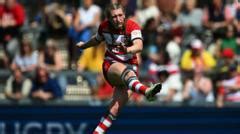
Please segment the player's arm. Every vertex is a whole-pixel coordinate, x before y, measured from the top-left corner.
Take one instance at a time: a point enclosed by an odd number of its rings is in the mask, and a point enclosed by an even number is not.
[[[123,51],[125,52],[123,53],[130,54],[128,53],[135,54],[141,52],[143,48],[143,44],[142,39],[137,39],[133,40],[133,45],[131,47],[127,47],[122,44],[118,45],[117,47]]]
[[[103,40],[104,42],[104,38],[102,34],[102,26],[101,23],[98,29],[98,31],[95,36],[93,36],[90,40],[85,43],[86,42],[81,42],[81,41],[77,43],[77,45],[75,46],[77,46],[81,49],[85,49],[91,47],[99,45]]]
[[[97,36],[93,36],[90,40],[86,42],[87,43],[80,41],[79,44],[78,42],[76,46],[77,46],[81,49],[85,49],[91,47],[99,45],[101,42],[102,41],[100,41],[95,37]]]
[[[133,41],[133,45],[131,47],[127,47],[126,49],[126,53],[136,54],[137,53],[141,52],[143,48],[143,44],[142,39],[136,39],[134,40]]]
[[[143,48],[143,40],[141,32],[141,30],[133,30],[131,33],[131,40],[133,45],[129,47],[127,47],[123,45],[120,46],[122,47],[121,50],[122,48],[124,52],[127,53],[135,54],[141,52]]]
[[[126,52],[126,53],[135,54],[141,52],[143,48],[143,39],[142,34],[140,28],[137,24],[133,23],[132,22],[131,28],[132,26],[133,30],[131,30],[131,40],[133,45],[129,47],[127,47]]]

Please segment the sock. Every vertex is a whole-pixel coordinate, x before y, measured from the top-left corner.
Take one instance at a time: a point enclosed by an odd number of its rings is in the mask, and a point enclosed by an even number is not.
[[[144,96],[145,94],[145,92],[148,87],[142,84],[138,79],[136,75],[134,75],[130,76],[127,80],[126,77],[128,74],[129,73],[133,71],[135,73],[131,68],[130,70],[127,66],[122,73],[121,76],[122,81],[124,81],[127,87],[133,91],[139,93],[143,94]]]
[[[102,134],[106,132],[109,127],[110,129],[111,124],[112,126],[112,121],[117,119],[116,118],[116,117],[110,113],[109,115],[108,113],[108,115],[101,118],[100,122],[94,131],[93,134]]]
[[[136,76],[133,76],[129,78],[128,79],[126,82],[127,85],[129,89],[130,89],[135,92],[140,93],[144,95],[146,90],[148,87],[144,85],[140,82]]]

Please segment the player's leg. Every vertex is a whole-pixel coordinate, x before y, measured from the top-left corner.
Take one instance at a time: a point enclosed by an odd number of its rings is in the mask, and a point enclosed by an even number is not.
[[[109,112],[103,117],[102,118],[100,122],[94,131],[94,134],[100,134],[105,133],[110,126],[111,126],[113,121],[115,120],[121,109],[127,102],[131,94],[131,92],[132,91],[121,88],[117,88],[114,90],[113,99],[111,103],[109,108]]]
[[[138,70],[134,70],[134,68],[127,67],[126,65],[118,62],[117,62],[113,64],[112,64],[108,71],[108,72],[107,76],[111,84],[119,87],[120,86],[124,86],[132,90],[132,91],[140,93],[144,95],[145,93],[145,91],[148,87],[144,85],[139,81],[135,72],[133,72]]]
[[[117,62],[113,64],[112,64],[109,69],[107,75],[109,82],[113,85],[120,86],[124,85],[128,88],[135,92],[140,93],[146,96],[147,99],[151,101],[155,99],[155,95],[161,90],[161,85],[160,83],[153,85],[149,87],[146,86],[140,82],[136,74],[136,71],[138,71],[133,69],[136,69],[132,66],[130,66]]]
[[[118,115],[121,109],[128,101],[132,93],[132,91],[130,90],[125,89],[127,88],[119,87],[121,88],[116,88],[114,93],[113,96],[113,100],[112,100],[110,105],[109,108],[110,113],[111,113],[116,116]]]

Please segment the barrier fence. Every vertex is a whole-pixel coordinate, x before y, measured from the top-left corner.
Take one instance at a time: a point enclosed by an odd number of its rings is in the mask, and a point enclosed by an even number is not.
[[[240,108],[236,107],[217,108],[213,107],[177,107],[155,106],[127,106],[122,111],[118,118],[114,123],[108,133],[111,134],[210,134],[214,133],[223,134],[240,134]],[[0,108],[0,134],[73,134],[91,134],[91,132],[98,123],[101,117],[106,111],[107,107],[103,106],[70,105],[2,105]]]

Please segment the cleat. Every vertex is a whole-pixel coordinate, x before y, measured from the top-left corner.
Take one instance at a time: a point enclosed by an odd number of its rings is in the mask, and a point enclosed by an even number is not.
[[[162,85],[159,83],[152,85],[146,90],[145,95],[146,99],[149,101],[153,101],[157,99],[155,95],[161,91]]]

